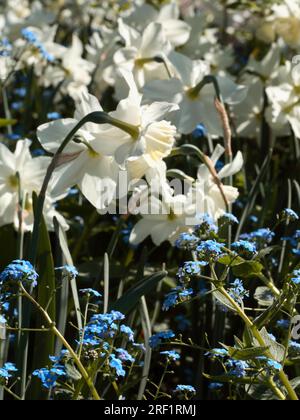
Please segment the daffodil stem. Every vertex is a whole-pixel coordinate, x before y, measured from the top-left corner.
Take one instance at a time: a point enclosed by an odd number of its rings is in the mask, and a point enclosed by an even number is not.
[[[60,332],[56,327],[54,323],[48,314],[44,309],[27,291],[24,287],[20,281],[20,287],[24,296],[40,311],[48,325],[53,334],[59,339],[60,339],[65,347],[69,352],[82,376],[90,390],[94,400],[101,400],[101,399],[94,385],[94,384],[86,370],[82,364],[79,358],[73,349]]]

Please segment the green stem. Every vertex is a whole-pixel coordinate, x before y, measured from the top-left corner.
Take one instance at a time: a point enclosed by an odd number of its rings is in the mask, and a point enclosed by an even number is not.
[[[35,300],[26,290],[20,281],[20,287],[24,295],[41,313],[45,319],[48,324],[50,329],[55,336],[60,339],[63,344],[73,358],[75,363],[77,366],[81,374],[90,390],[94,400],[101,400],[101,399],[95,387],[93,382],[90,377],[77,355],[73,349],[60,332],[56,327],[55,324],[49,316],[47,312]]]
[[[254,337],[255,337],[261,347],[267,347],[262,336],[256,327],[233,298],[228,293],[223,286],[218,288],[218,289],[223,295],[230,303],[237,313],[243,320],[252,332]],[[291,400],[295,400],[295,401],[299,400],[297,395],[295,391],[290,383],[288,378],[282,368],[282,370],[279,372],[279,376],[282,383],[284,385]],[[276,385],[275,382],[273,387],[269,380],[269,384],[278,397],[281,396],[281,400],[286,400],[285,396]],[[213,276],[218,283],[218,279],[216,275],[215,271],[213,267],[211,267],[212,269]],[[266,352],[266,356],[273,360],[273,355],[269,352]],[[274,387],[276,387],[276,392],[274,388]]]

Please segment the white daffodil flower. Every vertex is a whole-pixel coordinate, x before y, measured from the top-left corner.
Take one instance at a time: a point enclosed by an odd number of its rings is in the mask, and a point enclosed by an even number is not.
[[[61,157],[60,162],[60,166],[56,169],[53,184],[53,194],[59,194],[66,189],[78,184],[84,196],[97,208],[102,209],[109,204],[106,199],[102,203],[101,192],[104,183],[108,184],[111,192],[115,191],[119,169],[113,157],[102,154],[101,142],[105,141],[104,137],[99,139],[95,137],[100,133],[100,127],[92,123],[88,123],[78,131],[75,139],[69,143]],[[85,116],[92,112],[103,111],[97,99],[91,95],[82,95],[81,102],[77,104],[75,114],[73,119],[64,119],[51,122],[38,127],[37,134],[39,140],[42,145],[48,152],[55,153],[66,137]]]
[[[191,28],[187,23],[179,19],[180,17],[180,11],[176,1],[173,0],[169,3],[161,6],[159,10],[149,4],[135,5],[134,9],[124,21],[126,23],[130,26],[137,29],[141,32],[144,30],[146,26],[152,22],[157,22],[161,24],[165,35],[167,39],[172,45],[174,47],[182,46],[187,42],[190,36]]]
[[[147,81],[159,79],[166,79],[168,74],[164,64],[155,61],[156,57],[161,57],[168,54],[171,50],[171,45],[167,40],[161,24],[155,22],[148,25],[145,29],[142,34],[124,23],[120,18],[119,20],[119,33],[125,43],[125,47],[118,50],[114,56],[114,65],[111,70],[115,72],[114,76],[110,75],[110,78],[106,78],[108,82],[113,78],[115,80],[116,98],[121,99],[127,96],[128,91],[124,85],[122,78],[118,78],[118,69],[124,69],[133,73],[135,81],[139,89],[142,89]]]
[[[273,79],[277,76],[280,63],[281,52],[278,44],[274,43],[267,54],[262,60],[258,61],[254,56],[250,56],[246,69],[255,75],[259,76],[265,83],[269,83],[269,81]]]
[[[276,38],[276,36],[280,36],[289,47],[294,48],[298,48],[300,45],[300,4],[299,0],[284,0],[278,4],[274,4],[272,7],[272,12],[259,26],[257,30],[257,37],[266,42],[273,42]]]
[[[209,214],[214,220],[218,220],[226,211],[226,208],[225,197],[228,205],[229,205],[235,202],[239,196],[239,192],[237,188],[227,185],[218,186],[215,181],[210,171],[207,166],[203,164],[199,167],[198,171],[197,180],[193,192],[198,214]],[[243,157],[241,152],[238,152],[236,156],[231,163],[224,166],[217,175],[220,180],[231,177],[241,171],[244,163]],[[219,144],[211,157],[211,162],[213,169],[226,150]]]
[[[220,117],[215,106],[215,91],[212,84],[206,85],[198,92],[197,87],[210,72],[209,66],[203,61],[193,61],[179,53],[172,53],[168,56],[175,70],[175,75],[172,79],[161,81],[157,80],[146,84],[144,91],[144,97],[146,101],[164,101],[178,104],[181,111],[176,114],[175,124],[180,133],[185,134],[191,134],[199,123],[204,124],[209,133],[212,135],[222,136],[223,129]],[[247,92],[244,86],[238,86],[230,78],[217,76],[217,78],[224,101],[229,104],[238,103],[244,98]]]
[[[32,231],[34,215],[33,214],[32,193],[34,192],[38,194],[41,188],[43,180],[46,174],[46,170],[50,162],[49,158],[45,157],[40,157],[32,158],[30,151],[31,141],[27,140],[21,140],[17,142],[14,154],[4,145],[0,143],[0,227],[9,224],[14,224],[16,229],[19,229],[20,219],[20,211],[22,207],[22,227],[24,231]],[[69,227],[63,217],[55,210],[54,204],[60,199],[65,197],[66,193],[56,197],[52,195],[51,186],[46,195],[44,214],[48,229],[53,230],[53,217],[56,216],[65,230]],[[23,204],[19,203],[22,198]]]
[[[266,117],[271,127],[276,131],[285,129],[285,135],[290,132],[289,125],[291,127],[296,137],[300,139],[300,123],[299,119],[300,111],[300,102],[299,98],[300,88],[300,66],[295,66],[293,67],[291,62],[287,61],[285,66],[280,67],[276,81],[276,86],[269,86],[266,91],[270,104],[266,113]]]
[[[73,35],[72,44],[69,48],[64,48],[61,58],[61,65],[52,67],[53,66],[48,66],[46,70],[43,78],[45,86],[58,86],[63,80],[63,83],[61,87],[62,91],[70,95],[75,101],[80,99],[82,94],[87,93],[87,87],[91,81],[91,75],[94,70],[95,65],[82,57],[83,53],[83,45],[80,39],[75,35]]]
[[[188,195],[179,194],[175,196],[173,191],[164,181],[161,185],[161,193],[159,198],[156,194],[150,195],[139,193],[139,208],[137,214],[141,214],[142,218],[134,227],[130,236],[130,243],[137,245],[144,241],[149,236],[151,236],[153,243],[158,246],[167,241],[174,243],[181,233],[193,227],[188,224],[191,219],[196,223],[197,218],[196,207]]]

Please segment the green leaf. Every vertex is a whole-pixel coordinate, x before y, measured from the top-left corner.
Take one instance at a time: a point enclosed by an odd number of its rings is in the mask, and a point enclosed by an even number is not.
[[[265,356],[268,349],[268,347],[256,347],[240,349],[235,348],[231,347],[226,347],[229,353],[230,357],[234,358],[234,359],[246,361],[252,359],[254,359],[261,356]]]
[[[148,276],[143,279],[134,286],[118,300],[110,306],[110,310],[114,310],[119,311],[126,315],[132,311],[139,303],[142,296],[147,296],[152,290],[156,288],[157,284],[161,281],[167,276],[167,272],[163,271],[157,273],[153,275]]]
[[[243,278],[248,278],[255,277],[260,274],[261,274],[264,267],[263,266],[260,262],[256,261],[246,261],[242,263],[234,266],[233,268],[233,272],[235,276]]]
[[[274,360],[280,363],[284,360],[285,356],[285,347],[277,342],[271,338],[266,328],[264,327],[260,332],[261,335],[264,341],[265,345],[269,347],[269,351],[271,354]],[[257,344],[258,346],[259,348],[259,344]]]
[[[292,379],[290,382],[293,388],[293,389],[297,389],[300,385],[300,377],[295,377],[297,378]]]
[[[273,294],[269,288],[265,286],[263,286],[257,288],[254,295],[254,298],[258,301],[259,305],[267,307],[271,306],[274,302],[275,298]]]
[[[78,370],[76,368],[72,362],[69,362],[65,364],[66,372],[68,378],[72,379],[72,380],[77,382],[78,381],[82,378],[82,376]]]
[[[218,263],[223,264],[221,265],[229,266],[233,267],[241,264],[244,263],[244,259],[238,256],[226,255],[218,259]]]
[[[212,289],[214,298],[218,300],[221,304],[230,310],[234,312],[236,312],[236,310],[229,300],[219,291],[218,290],[214,285],[212,285]]]

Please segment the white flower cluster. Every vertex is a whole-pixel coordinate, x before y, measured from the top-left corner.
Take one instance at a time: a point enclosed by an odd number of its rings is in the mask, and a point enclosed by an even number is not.
[[[54,216],[59,217],[65,229],[67,224],[55,209],[54,203],[67,195],[70,188],[77,185],[84,196],[100,212],[106,211],[118,198],[116,191],[126,172],[126,192],[139,197],[139,207],[143,208],[151,199],[152,213],[141,212],[142,217],[133,230],[130,241],[137,244],[150,234],[156,244],[175,239],[181,231],[187,228],[187,216],[195,218],[206,211],[217,220],[238,197],[237,189],[218,181],[231,177],[242,169],[243,159],[240,152],[218,175],[215,167],[224,150],[220,145],[199,169],[197,179],[189,178],[190,188],[183,194],[175,194],[167,183],[167,168],[164,159],[170,156],[180,136],[190,136],[199,124],[203,124],[210,141],[225,136],[229,117],[238,137],[260,139],[263,115],[276,136],[287,135],[292,130],[296,137],[300,137],[300,67],[287,60],[282,66],[285,43],[297,50],[300,46],[300,0],[285,0],[281,6],[274,6],[271,18],[253,25],[248,12],[229,13],[227,35],[240,30],[240,38],[246,30],[273,43],[265,56],[259,59],[253,54],[247,65],[235,71],[234,46],[218,42],[222,28],[222,8],[207,1],[108,1],[57,0],[45,1],[10,0],[0,13],[0,30],[7,53],[1,55],[0,77],[6,84],[14,70],[32,69],[39,85],[57,90],[55,101],[62,101],[68,95],[75,101],[76,109],[73,118],[59,119],[39,126],[36,134],[44,150],[54,155],[67,136],[82,119],[92,112],[102,112],[101,97],[112,91],[118,106],[108,115],[123,125],[134,128],[135,136],[116,125],[87,123],[78,131],[61,156],[48,190],[45,208],[46,221],[51,229]],[[1,224],[20,223],[20,205],[24,212],[22,221],[30,231],[32,224],[32,192],[38,193],[50,161],[49,157],[31,157],[29,140],[19,140],[14,154],[1,144],[0,175],[1,204],[0,209]],[[150,185],[153,180],[160,180],[160,193],[150,197],[136,182],[145,178]],[[107,191],[103,194],[103,184]]]

